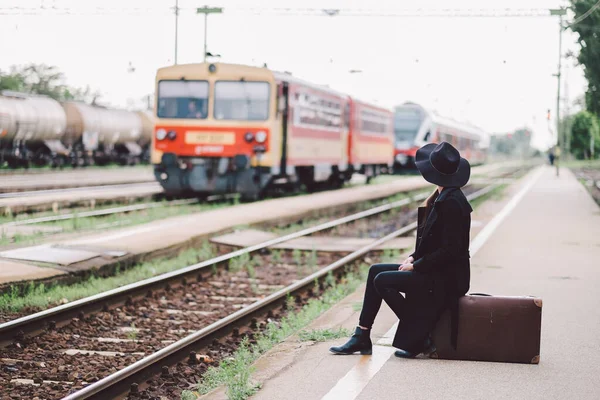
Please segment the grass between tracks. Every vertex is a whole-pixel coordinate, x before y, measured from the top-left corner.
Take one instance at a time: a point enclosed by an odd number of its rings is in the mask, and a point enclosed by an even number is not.
[[[469,202],[474,210],[475,209],[485,202],[489,200],[500,200],[504,196],[504,192],[508,185],[509,184],[501,184],[489,192],[484,195],[477,198]]]
[[[600,169],[600,160],[570,160],[568,161],[560,161],[559,163],[559,167],[563,167],[579,169],[581,168]]]
[[[43,284],[32,284],[26,289],[26,293],[22,293],[16,288],[0,296],[0,311],[18,312],[25,309],[43,309],[53,305],[65,303],[96,294],[181,268],[216,257],[217,253],[209,242],[205,242],[200,248],[183,251],[177,257],[157,259],[149,262],[143,263],[107,278],[97,277],[92,277],[82,282],[70,285],[57,285],[49,287]]]
[[[365,281],[369,268],[368,264],[364,264],[355,272],[350,272],[338,283],[331,274],[326,277],[328,288],[320,297],[311,299],[299,311],[295,311],[293,299],[288,299],[288,315],[278,322],[270,321],[264,331],[257,335],[255,344],[250,344],[247,340],[243,340],[236,352],[229,358],[223,361],[217,366],[209,368],[202,377],[196,391],[182,391],[181,400],[195,400],[217,388],[224,386],[229,400],[243,400],[257,392],[260,388],[260,383],[251,381],[251,376],[254,371],[253,363],[263,354],[292,335],[298,333],[300,340],[322,341],[349,335],[349,330],[324,330],[302,331],[306,326],[334,305],[355,291],[359,285]],[[401,254],[397,251],[386,251],[381,258],[381,262],[388,262],[397,261]]]
[[[99,230],[132,226],[162,219],[212,210],[238,203],[237,198],[233,203],[229,201],[183,205],[172,205],[165,201],[161,202],[158,207],[141,210],[95,217],[77,217],[78,211],[68,212],[74,214],[74,218],[67,220],[43,223],[29,226],[54,227],[59,228],[59,233],[95,231]],[[0,226],[0,246],[17,243],[22,244],[37,244],[49,233],[37,232],[30,234],[20,234],[8,235],[4,229]],[[20,214],[15,217],[0,217],[0,224],[34,218],[57,215],[53,213],[39,213],[32,217],[25,214]],[[93,208],[99,210],[139,204],[144,202],[135,202],[127,205],[114,205]]]

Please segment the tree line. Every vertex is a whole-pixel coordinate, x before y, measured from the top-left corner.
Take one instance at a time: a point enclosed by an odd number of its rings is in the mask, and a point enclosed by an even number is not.
[[[563,129],[563,135],[567,132],[568,146],[572,155],[579,159],[591,159],[600,157],[600,123],[599,119],[600,113],[600,7],[585,16],[596,4],[598,0],[571,0],[571,9],[574,13],[574,22],[583,17],[579,22],[570,26],[571,30],[578,34],[579,53],[577,57],[578,63],[582,66],[588,85],[585,95],[585,110],[573,115],[565,117],[562,125],[568,129]]]
[[[82,88],[69,86],[65,82],[65,75],[56,67],[43,64],[31,64],[10,67],[9,71],[4,71],[0,70],[0,92],[5,90],[47,96],[58,101],[79,101],[91,104],[96,104],[100,96],[99,92],[93,90],[88,86]]]

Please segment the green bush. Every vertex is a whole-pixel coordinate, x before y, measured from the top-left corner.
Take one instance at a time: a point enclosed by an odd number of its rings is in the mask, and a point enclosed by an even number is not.
[[[600,152],[600,125],[596,116],[588,111],[583,111],[575,115],[571,130],[570,146],[572,154],[578,159],[592,159],[597,157]]]

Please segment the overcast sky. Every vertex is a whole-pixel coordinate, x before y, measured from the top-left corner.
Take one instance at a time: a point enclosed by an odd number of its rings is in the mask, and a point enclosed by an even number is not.
[[[265,63],[272,69],[284,70],[315,83],[321,83],[389,108],[407,101],[416,101],[454,119],[468,121],[492,132],[506,132],[524,125],[533,126],[535,146],[544,147],[552,141],[546,118],[547,108],[555,115],[557,85],[555,76],[558,59],[558,17],[483,18],[393,17],[334,17],[297,15],[252,14],[248,8],[336,9],[396,10],[403,9],[482,9],[482,0],[424,1],[415,2],[378,0],[360,1],[338,0],[212,0],[208,5],[224,7],[224,14],[209,16],[208,51],[222,55],[221,61],[258,65]],[[101,91],[103,100],[114,106],[130,106],[152,91],[156,69],[174,62],[174,0],[0,0],[0,69],[5,70],[13,64],[44,63],[57,66],[65,73],[69,85],[88,86]],[[195,8],[204,5],[205,1],[180,0],[178,63],[201,62],[204,38],[204,18],[195,14]],[[584,93],[586,84],[581,69],[571,60],[564,60],[563,67],[564,94],[570,104]],[[486,0],[484,9],[554,9],[565,2],[558,0]],[[567,30],[563,36],[563,51],[577,51],[576,36]],[[73,15],[62,15],[51,9],[70,10]],[[31,13],[10,7],[31,8]],[[130,62],[136,71],[127,72]],[[362,70],[351,75],[350,70]]]

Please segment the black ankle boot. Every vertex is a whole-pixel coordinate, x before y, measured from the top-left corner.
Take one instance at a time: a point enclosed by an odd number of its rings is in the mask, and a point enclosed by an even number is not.
[[[394,352],[394,356],[401,358],[414,358],[421,354],[428,355],[436,350],[435,346],[429,336],[424,342],[422,348],[416,351],[409,351],[400,349]]]
[[[363,355],[372,355],[372,343],[370,337],[370,330],[364,330],[357,326],[355,332],[347,343],[341,346],[336,346],[329,349],[331,353],[342,355],[349,355],[358,352]]]

